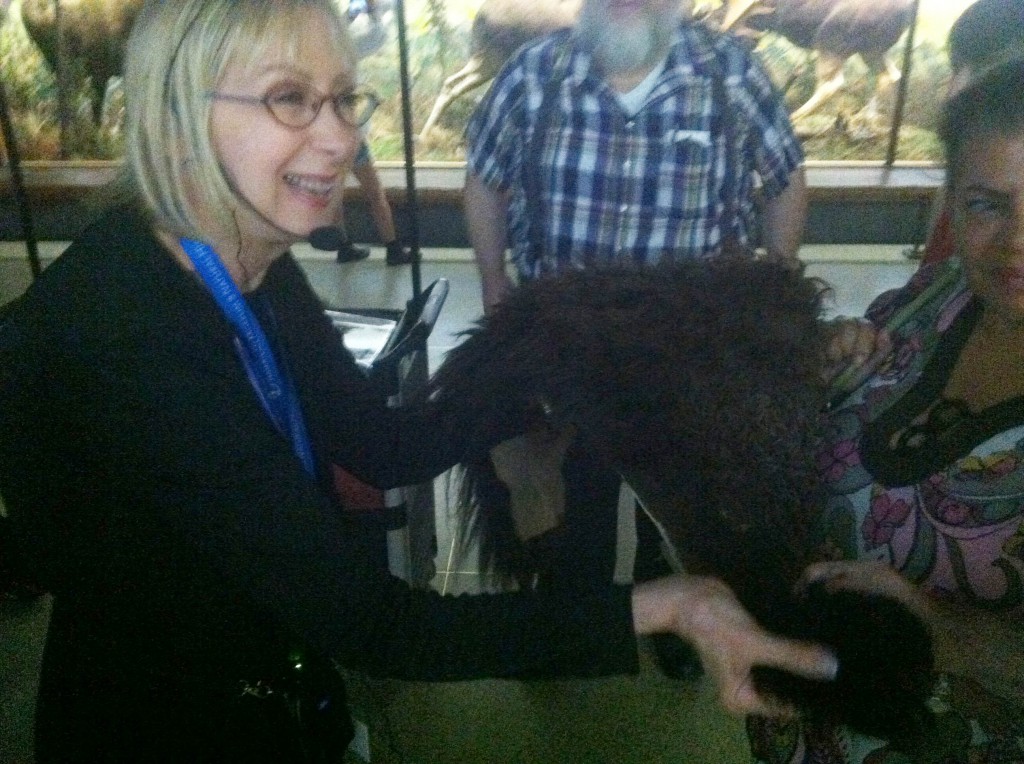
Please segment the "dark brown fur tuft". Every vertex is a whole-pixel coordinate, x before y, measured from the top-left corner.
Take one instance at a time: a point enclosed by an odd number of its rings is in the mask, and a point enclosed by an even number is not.
[[[779,264],[745,259],[716,259],[642,269],[618,266],[570,273],[522,285],[451,352],[431,382],[430,394],[457,402],[486,444],[499,432],[522,431],[542,422],[574,425],[584,448],[622,475],[666,531],[687,570],[719,575],[735,590],[742,603],[767,627],[795,637],[822,639],[835,647],[846,667],[838,682],[811,686],[765,670],[757,677],[762,686],[815,713],[848,721],[877,734],[893,731],[888,717],[898,716],[897,730],[917,730],[924,683],[907,672],[927,673],[930,662],[927,633],[869,618],[858,624],[859,609],[844,598],[842,608],[828,607],[829,598],[795,599],[793,585],[815,551],[814,533],[824,499],[814,461],[826,396],[821,377],[826,339],[821,317],[825,284]],[[484,562],[528,585],[540,562],[514,537],[507,496],[483,448],[463,464],[464,526],[483,549]],[[911,688],[911,692],[891,693],[892,703],[879,702],[878,687]],[[922,656],[900,674],[907,653]]]

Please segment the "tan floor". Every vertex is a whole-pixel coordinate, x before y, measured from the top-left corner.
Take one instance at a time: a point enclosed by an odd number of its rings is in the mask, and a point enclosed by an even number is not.
[[[483,681],[443,684],[374,681],[353,677],[352,692],[357,716],[369,725],[371,761],[392,764],[574,763],[617,764],[672,762],[679,764],[737,764],[749,760],[740,720],[727,717],[717,708],[705,681],[687,683],[664,679],[643,648],[640,676],[578,681],[542,682]],[[27,605],[0,604],[0,763],[30,764],[31,709],[48,609],[46,598]],[[808,248],[809,272],[830,281],[835,288],[834,313],[858,315],[877,292],[903,283],[917,265],[902,258],[899,247],[830,249]],[[369,261],[339,266],[326,255],[298,252],[312,283],[324,300],[332,306],[401,308],[410,296],[410,267],[385,268],[380,250]],[[458,340],[457,334],[479,316],[479,293],[474,267],[462,253],[438,253],[423,266],[423,284],[443,275],[451,281],[451,293],[429,343],[432,365]],[[486,584],[470,559],[454,553],[443,483],[438,482],[436,528],[438,551],[433,586],[447,593],[481,590]],[[0,244],[0,304],[23,290],[30,279],[18,244]],[[53,254],[59,247],[47,245],[43,254]]]

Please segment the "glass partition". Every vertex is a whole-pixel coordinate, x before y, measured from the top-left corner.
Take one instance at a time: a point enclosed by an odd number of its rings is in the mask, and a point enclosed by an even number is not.
[[[23,16],[34,7],[54,8],[54,0],[8,0],[0,32],[0,75],[6,88],[23,160],[112,159],[121,155],[118,127],[122,110],[116,79],[95,88],[88,85],[89,63],[83,56],[70,56],[63,66],[65,88],[59,88],[56,67],[48,64],[23,24]],[[810,160],[882,161],[886,158],[897,86],[883,87],[875,117],[864,110],[875,92],[876,78],[862,59],[854,55],[842,64],[844,87],[835,96],[796,122]],[[464,67],[468,56],[473,19],[485,0],[406,0],[405,7],[412,94],[413,131],[421,133],[447,78]],[[936,161],[940,154],[932,129],[949,76],[945,42],[951,23],[973,0],[920,0],[909,78],[895,159]],[[352,0],[353,30],[371,50],[360,62],[362,80],[380,94],[384,102],[367,131],[371,147],[378,161],[403,160],[402,114],[393,0]],[[769,30],[756,39],[756,47],[791,109],[796,110],[816,92],[816,54],[803,49]],[[464,157],[462,134],[470,112],[486,87],[489,70],[484,68],[481,85],[454,99],[433,126],[416,140],[416,161],[460,162]],[[525,34],[549,5],[538,0],[521,0],[521,12],[497,23],[506,37]],[[904,65],[905,35],[890,50],[887,57],[898,70]],[[891,0],[863,0],[863,5],[877,5],[880,14]],[[65,26],[81,23],[69,10],[64,13]],[[370,12],[377,13],[379,28],[370,22]],[[134,5],[135,0],[125,0],[120,6]]]

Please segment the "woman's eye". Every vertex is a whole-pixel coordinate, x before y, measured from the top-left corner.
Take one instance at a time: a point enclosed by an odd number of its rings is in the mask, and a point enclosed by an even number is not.
[[[308,95],[308,91],[298,88],[290,88],[273,91],[267,97],[270,103],[275,104],[293,106],[302,106],[308,103],[309,99]]]
[[[965,201],[964,205],[965,209],[969,214],[976,215],[990,215],[1000,213],[1002,205],[989,197],[979,196],[974,197],[968,197]]]

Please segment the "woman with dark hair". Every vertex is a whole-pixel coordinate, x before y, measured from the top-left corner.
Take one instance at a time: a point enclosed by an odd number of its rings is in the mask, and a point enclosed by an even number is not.
[[[950,95],[954,94],[972,79],[990,68],[1015,57],[1024,56],[1024,0],[977,0],[955,20],[948,37],[948,52],[951,74]],[[936,201],[936,211],[923,252],[922,263],[939,262],[953,255],[954,243],[951,227],[952,211],[945,194],[940,192]]]
[[[948,193],[956,251],[951,261],[923,267],[904,288],[880,296],[869,309],[866,322],[850,323],[850,345],[883,359],[854,390],[838,388],[820,463],[830,494],[822,525],[824,554],[833,559],[809,570],[807,579],[824,581],[828,587],[878,591],[899,597],[931,622],[939,672],[935,682],[933,730],[919,750],[897,751],[890,744],[824,725],[750,723],[755,754],[760,761],[828,764],[901,761],[1010,763],[1024,759],[1024,300],[1024,58],[994,68],[959,91],[947,104],[940,132],[946,148]]]

